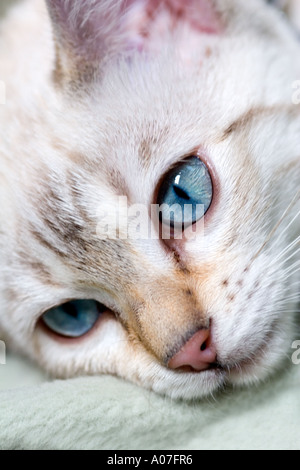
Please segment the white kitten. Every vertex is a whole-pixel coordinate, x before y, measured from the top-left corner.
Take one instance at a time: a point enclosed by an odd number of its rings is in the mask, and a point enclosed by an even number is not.
[[[6,104],[0,107],[1,136],[0,145],[0,336],[11,347],[31,357],[56,376],[68,377],[80,374],[112,373],[172,397],[194,398],[210,393],[227,383],[246,384],[260,380],[281,365],[296,335],[295,319],[299,297],[299,239],[300,107],[292,103],[293,83],[300,79],[300,47],[296,31],[281,12],[261,0],[168,0],[89,1],[47,0],[48,12],[42,0],[25,0],[13,9],[1,26],[1,77],[6,89]],[[191,201],[204,204],[205,218],[192,220],[196,225],[204,223],[204,233],[193,240],[126,239],[124,221],[117,228],[119,237],[105,239],[98,226],[103,212],[113,217],[119,196],[127,197],[128,205],[141,204],[149,210],[152,203]],[[293,3],[296,16],[297,3],[285,2],[288,10]]]

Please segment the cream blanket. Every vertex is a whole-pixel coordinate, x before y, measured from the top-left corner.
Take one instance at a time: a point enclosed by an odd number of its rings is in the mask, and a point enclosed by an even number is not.
[[[158,450],[231,449],[300,449],[300,366],[292,365],[290,369],[261,386],[250,389],[229,390],[209,399],[191,403],[176,402],[142,389],[113,377],[92,377],[61,381],[50,381],[38,370],[20,358],[8,357],[7,365],[0,367],[0,414],[1,418],[0,437],[0,449],[94,449],[127,450],[153,449]]]

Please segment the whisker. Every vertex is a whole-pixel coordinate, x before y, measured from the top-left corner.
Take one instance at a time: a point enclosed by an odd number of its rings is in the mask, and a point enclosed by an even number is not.
[[[270,265],[271,267],[273,264],[277,264],[283,256],[289,253],[289,251],[299,244],[300,246],[300,237],[298,237],[295,242],[293,242],[286,248],[275,258],[274,259]],[[284,259],[284,264],[292,258],[296,256],[296,254],[300,252],[300,248],[294,252],[287,258]]]
[[[294,269],[295,267],[300,266],[300,260],[297,260],[297,261],[287,268],[285,269],[283,273],[284,275]]]
[[[290,300],[288,301],[300,300],[300,291],[299,293],[291,295],[292,296],[287,296],[285,297],[285,301]]]
[[[300,280],[298,281],[297,281],[293,283],[286,287],[290,288],[288,289],[293,289],[295,286],[298,287],[300,286]]]
[[[300,209],[297,213],[285,228],[281,233],[276,241],[277,242],[279,242],[282,237],[287,231],[291,226],[297,219],[300,215]]]
[[[300,188],[289,205],[285,210],[283,214],[275,226],[267,237],[265,241],[261,247],[258,251],[253,257],[250,263],[250,267],[253,263],[262,252],[279,228],[287,216],[293,208],[300,198]],[[281,235],[286,231],[286,227],[284,231]],[[296,215],[298,216],[300,212]]]
[[[279,310],[278,313],[293,313],[291,314],[296,313],[300,313],[300,309],[297,309],[293,310]]]
[[[285,301],[295,301],[300,300],[300,291],[299,293],[292,296],[289,296],[285,297]]]
[[[285,278],[285,280],[287,280],[295,274],[300,271],[300,268],[297,269],[293,272],[289,273]]]

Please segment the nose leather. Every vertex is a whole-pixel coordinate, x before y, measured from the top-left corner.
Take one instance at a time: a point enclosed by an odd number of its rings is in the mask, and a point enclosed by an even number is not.
[[[169,369],[175,369],[173,370],[190,368],[195,371],[204,371],[210,368],[211,365],[216,362],[216,350],[212,341],[210,329],[202,329],[192,336],[177,354],[175,354],[168,364]]]

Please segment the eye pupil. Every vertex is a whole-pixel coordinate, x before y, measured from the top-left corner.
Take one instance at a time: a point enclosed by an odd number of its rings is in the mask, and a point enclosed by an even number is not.
[[[186,192],[187,191],[185,191],[179,187],[174,185],[174,191],[176,195],[180,198],[185,200],[190,201],[191,198],[190,197]]]
[[[61,307],[64,313],[65,313],[71,317],[76,318],[78,317],[78,312],[76,307],[74,303],[70,302],[66,304],[65,304]]]

